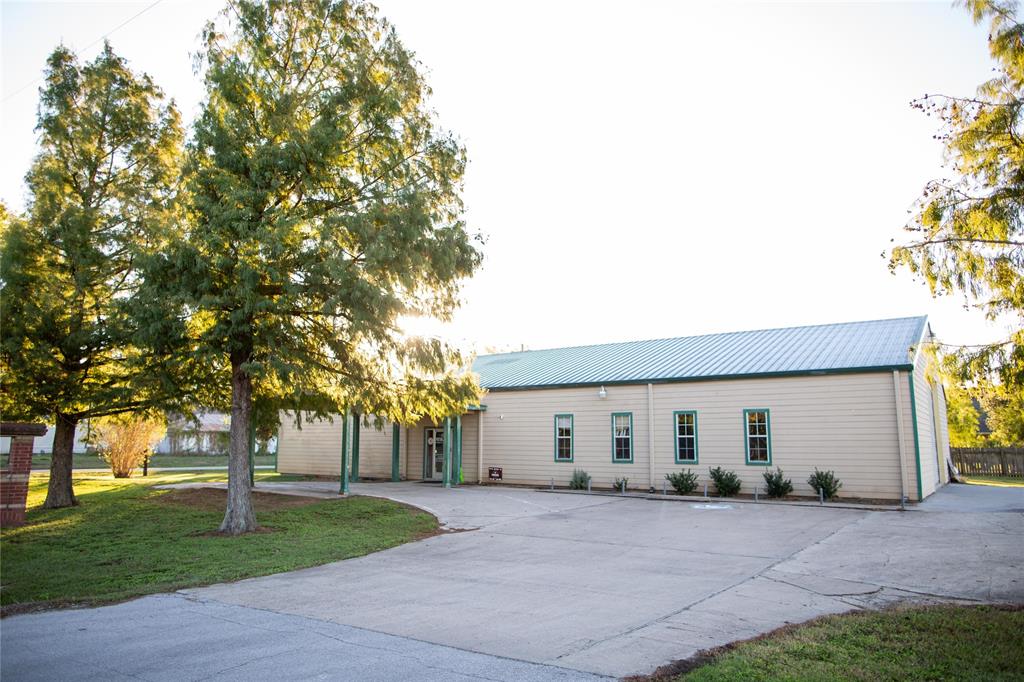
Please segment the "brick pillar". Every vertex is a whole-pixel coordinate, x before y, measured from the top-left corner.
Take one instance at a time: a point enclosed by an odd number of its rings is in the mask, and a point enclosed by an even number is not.
[[[0,435],[9,435],[11,439],[8,469],[0,470],[0,527],[20,526],[25,523],[27,491],[31,465],[34,437],[45,433],[46,429],[45,425],[0,423]]]

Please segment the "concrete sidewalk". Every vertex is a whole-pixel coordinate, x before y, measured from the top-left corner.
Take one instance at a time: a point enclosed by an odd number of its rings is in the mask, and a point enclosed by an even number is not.
[[[329,679],[365,682],[403,680],[431,682],[468,682],[494,680],[589,682],[604,678],[575,671],[480,654],[312,619],[212,602],[200,602],[178,594],[152,596],[113,606],[20,616],[3,620],[3,654],[0,669],[4,681],[94,680],[101,682],[128,680],[168,681],[189,680],[235,681]]]

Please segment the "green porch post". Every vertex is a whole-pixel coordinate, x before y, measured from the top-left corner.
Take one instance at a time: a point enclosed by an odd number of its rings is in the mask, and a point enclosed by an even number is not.
[[[399,459],[400,441],[400,426],[394,422],[392,433],[392,451],[391,474],[391,480],[397,483],[400,479],[400,463]]]
[[[455,433],[454,446],[456,455],[455,478],[455,482],[460,485],[463,481],[462,462],[462,430],[461,415],[455,416]]]
[[[348,461],[349,422],[349,414],[347,408],[343,416],[342,441],[340,471],[340,483],[339,494],[346,495],[349,493]]]
[[[359,461],[360,439],[360,427],[361,417],[358,412],[353,412],[352,419],[352,455],[351,472],[350,481],[359,482]]]
[[[447,417],[444,419],[443,458],[443,488],[451,488],[451,461],[452,457],[451,428],[451,419]]]

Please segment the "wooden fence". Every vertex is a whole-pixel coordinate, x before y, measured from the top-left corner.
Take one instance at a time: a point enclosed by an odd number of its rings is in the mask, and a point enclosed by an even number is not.
[[[952,461],[962,475],[980,475],[1018,477],[1024,478],[1024,447],[989,447],[985,448],[951,448]]]

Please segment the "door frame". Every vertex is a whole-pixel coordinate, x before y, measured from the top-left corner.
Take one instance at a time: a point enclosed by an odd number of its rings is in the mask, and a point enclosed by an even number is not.
[[[430,442],[432,432],[435,439],[439,433],[443,440],[444,433],[443,427],[428,426],[424,428],[423,451],[423,476],[424,480],[443,480],[443,473],[436,472],[434,458],[437,454],[434,449],[434,444]],[[443,459],[444,454],[442,449],[440,455]]]

